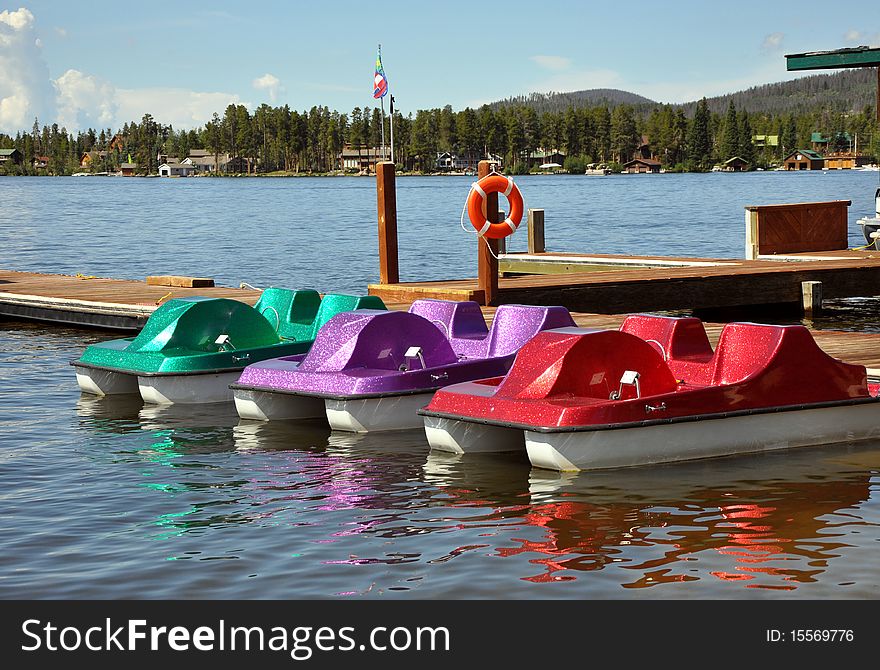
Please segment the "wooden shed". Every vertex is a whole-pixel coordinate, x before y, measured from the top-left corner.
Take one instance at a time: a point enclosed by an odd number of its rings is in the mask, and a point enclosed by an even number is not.
[[[741,157],[735,156],[724,162],[722,170],[730,172],[748,171],[751,164]]]
[[[661,164],[659,161],[647,158],[636,158],[623,165],[624,171],[628,173],[660,173]]]
[[[825,160],[821,155],[814,151],[806,149],[799,149],[792,152],[785,157],[784,162],[785,170],[791,170],[795,171],[802,170],[821,170],[825,165]]]

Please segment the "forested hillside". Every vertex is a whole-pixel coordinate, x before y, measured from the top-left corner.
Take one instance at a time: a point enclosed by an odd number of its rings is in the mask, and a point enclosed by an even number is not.
[[[777,164],[792,150],[811,147],[813,132],[834,139],[822,149],[830,151],[858,151],[879,160],[880,136],[872,103],[876,76],[873,70],[853,70],[763,86],[686,105],[663,105],[626,92],[603,89],[565,94],[534,95],[457,111],[450,106],[394,114],[395,157],[401,171],[435,172],[438,153],[446,151],[475,160],[492,154],[502,157],[505,172],[520,173],[541,162],[539,150],[562,152],[567,170],[580,174],[591,161],[622,165],[638,152],[658,159],[666,170],[704,171],[737,155],[746,160],[752,169]],[[95,172],[114,171],[130,159],[140,174],[156,174],[160,156],[186,157],[193,148],[231,157],[225,172],[270,173],[327,173],[342,169],[340,156],[344,146],[360,151],[379,146],[383,122],[378,108],[369,106],[342,112],[319,105],[301,111],[262,104],[253,111],[242,105],[230,105],[199,128],[181,129],[162,124],[148,112],[120,128],[88,129],[74,133],[56,124],[43,125],[36,119],[32,128],[12,136],[0,135],[0,149],[18,148],[22,161],[0,165],[0,173],[64,175],[81,170],[85,152],[95,152],[86,169]],[[385,137],[390,137],[390,119],[385,118]]]

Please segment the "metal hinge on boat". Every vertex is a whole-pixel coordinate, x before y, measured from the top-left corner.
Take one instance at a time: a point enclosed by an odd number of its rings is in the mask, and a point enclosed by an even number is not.
[[[660,404],[655,406],[648,404],[645,405],[645,412],[649,414],[658,411],[665,411],[667,408],[665,402],[661,402]]]
[[[641,396],[639,379],[641,375],[636,371],[628,370],[623,373],[619,383],[619,389],[616,391],[612,391],[608,398],[611,400],[617,400],[621,398],[624,385],[625,386],[634,386],[636,394],[636,398],[640,398]]]

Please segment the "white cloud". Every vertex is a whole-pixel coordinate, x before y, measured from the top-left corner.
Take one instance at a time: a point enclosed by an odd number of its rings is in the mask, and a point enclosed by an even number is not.
[[[15,31],[23,31],[32,27],[34,20],[33,14],[27,8],[20,8],[15,11],[5,10],[0,13],[0,23],[4,23]]]
[[[170,87],[157,87],[138,89],[116,89],[116,102],[118,106],[116,121],[119,126],[126,122],[140,121],[145,113],[150,113],[157,122],[170,125],[177,129],[198,127],[209,121],[214,111],[222,115],[228,104],[243,104],[248,107],[252,105],[248,102],[242,102],[238,95],[224,92],[202,92]]]
[[[65,28],[61,27],[55,27],[54,30],[57,35],[62,38],[66,38],[68,34],[68,32]]]
[[[267,73],[253,80],[252,87],[258,90],[265,90],[268,94],[271,102],[276,102],[279,92],[283,90],[280,80],[275,76],[269,73]]]
[[[47,121],[54,115],[54,90],[50,82],[48,69],[42,57],[34,29],[34,16],[27,8],[21,8],[15,11],[5,10],[0,13],[0,131],[13,133],[19,130],[29,129],[36,115]]]
[[[853,45],[865,45],[875,47],[880,46],[880,32],[873,34],[853,29],[850,29],[845,33],[843,38],[846,43]]]
[[[564,57],[552,55],[536,55],[529,58],[534,62],[543,68],[556,71],[569,69],[572,63],[571,59]]]
[[[776,32],[766,35],[762,43],[762,48],[766,51],[774,51],[780,48],[784,39],[784,33],[780,32]]]
[[[110,126],[116,121],[118,106],[116,89],[108,82],[91,75],[85,74],[77,70],[70,69],[54,81],[58,95],[57,100],[58,124],[69,129],[100,128]]]

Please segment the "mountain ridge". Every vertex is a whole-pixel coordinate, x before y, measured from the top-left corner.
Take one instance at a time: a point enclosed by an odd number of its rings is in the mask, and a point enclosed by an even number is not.
[[[802,113],[822,108],[840,112],[858,112],[869,106],[873,107],[876,99],[876,76],[874,68],[860,68],[828,73],[813,74],[790,80],[759,85],[721,95],[706,98],[710,111],[723,114],[732,100],[738,110],[753,113]],[[492,109],[516,105],[532,107],[538,112],[559,112],[574,107],[605,105],[612,107],[624,104],[634,107],[638,113],[647,114],[654,108],[666,105],[682,109],[690,117],[698,101],[679,103],[663,103],[632,92],[618,89],[598,88],[567,92],[534,93],[506,98],[489,104]]]

